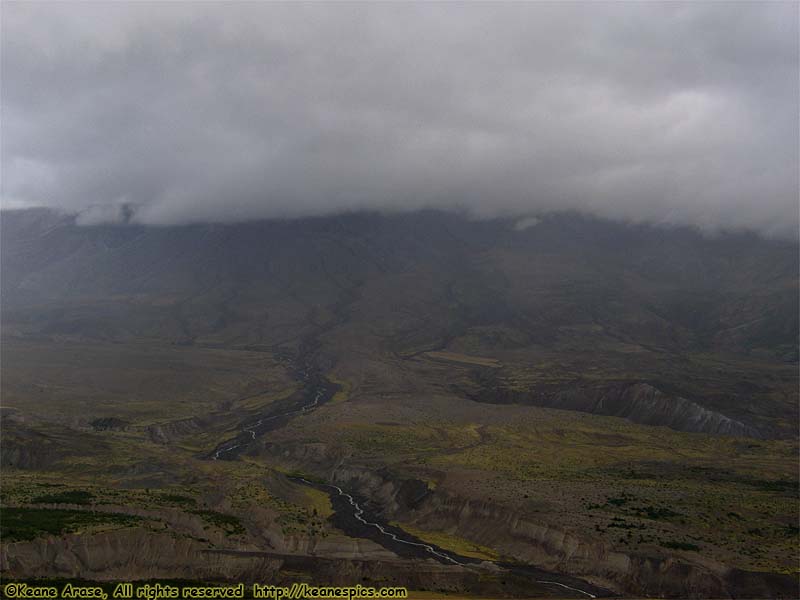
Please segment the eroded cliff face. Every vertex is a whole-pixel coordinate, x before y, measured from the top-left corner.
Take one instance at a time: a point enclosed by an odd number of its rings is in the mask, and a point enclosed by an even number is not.
[[[494,549],[517,562],[575,576],[623,594],[663,597],[730,597],[794,598],[798,588],[797,579],[787,575],[741,571],[700,556],[690,559],[684,556],[652,556],[617,551],[604,543],[546,524],[538,523],[523,515],[491,502],[465,499],[437,490],[429,490],[424,483],[417,481],[392,481],[383,473],[365,471],[355,468],[339,468],[333,475],[333,480],[368,499],[372,507],[381,510],[383,518],[411,524],[423,530],[442,531]]]
[[[282,551],[292,554],[351,560],[367,561],[376,560],[395,560],[396,556],[391,552],[370,540],[353,538],[342,535],[332,535],[324,538],[312,538],[301,536],[294,536],[286,538],[281,546]]]
[[[623,552],[591,536],[553,526],[500,504],[458,496],[441,489],[431,489],[422,481],[400,477],[389,468],[371,469],[353,463],[354,457],[324,444],[283,444],[279,446],[267,443],[261,449],[292,469],[315,475],[357,495],[363,507],[388,522],[394,521],[409,524],[419,529],[446,533],[497,550],[499,554],[514,561],[578,577],[622,594],[664,597],[731,597],[795,598],[799,584],[796,578],[788,575],[742,571],[694,553],[690,555],[664,550],[654,554]],[[651,389],[638,388],[641,402],[662,401]],[[326,554],[331,550],[316,546],[320,554]],[[297,551],[306,551],[306,546],[296,545]]]
[[[620,417],[643,425],[665,426],[679,431],[760,438],[765,437],[763,432],[753,426],[704,407],[698,403],[679,396],[666,393],[645,382],[621,383],[597,387],[577,385],[554,388],[540,387],[526,391],[512,390],[506,388],[490,375],[478,380],[479,389],[469,394],[474,400],[490,403],[519,403],[566,410],[572,410],[594,414]]]
[[[403,586],[413,589],[435,589],[453,593],[477,590],[495,596],[507,590],[513,594],[522,595],[524,583],[510,579],[507,587],[503,581],[486,581],[481,574],[429,561],[402,561],[388,553],[367,558],[360,556],[356,540],[353,556],[343,557],[213,548],[196,540],[139,528],[132,528],[101,533],[42,538],[37,540],[4,544],[0,550],[0,568],[5,579],[26,578],[79,578],[92,581],[103,581],[163,579],[183,579],[203,581],[238,581],[290,585],[298,579],[297,572],[303,573],[303,580],[319,585],[352,585],[355,581],[364,585]],[[329,541],[328,547],[337,543]]]
[[[321,583],[351,583],[365,577],[388,584],[454,591],[482,589],[474,573],[425,561],[400,561],[393,553],[371,541],[351,538],[334,533],[326,537],[284,534],[268,524],[273,521],[270,511],[252,515],[246,536],[232,537],[209,530],[197,516],[170,510],[155,512],[110,505],[98,507],[105,511],[133,514],[149,520],[150,525],[99,532],[45,537],[30,541],[5,543],[0,546],[0,570],[5,578],[80,578],[88,580],[126,580],[168,578],[280,582],[282,569],[303,568]],[[379,472],[339,465],[330,475],[332,481],[363,498],[369,510],[387,520],[409,523],[422,530],[441,531],[495,549],[509,561],[576,576],[621,594],[663,597],[795,598],[797,579],[786,575],[740,571],[701,557],[657,556],[620,552],[596,540],[540,522],[491,502],[467,499],[429,487],[419,480],[391,478],[389,471]],[[83,509],[78,505],[59,505],[59,508]],[[165,530],[155,530],[157,517]],[[520,584],[508,579],[509,588]]]
[[[629,385],[620,385],[586,394],[585,398],[591,403],[588,413],[622,417],[639,424],[666,426],[679,431],[696,432],[719,435],[763,437],[756,428],[704,407],[683,397],[666,394],[648,383],[637,383]],[[552,401],[564,402],[564,407],[571,407],[573,403],[581,404],[581,393],[569,390],[553,396]]]
[[[151,441],[162,444],[167,444],[177,441],[183,437],[201,432],[209,426],[209,418],[205,418],[191,417],[191,418],[176,420],[161,424],[156,424],[145,427],[145,430]]]
[[[0,467],[8,467],[24,469],[47,469],[64,457],[66,453],[57,436],[51,432],[45,433],[36,429],[27,417],[12,408],[4,407],[0,412],[0,428],[3,432],[2,449],[0,456]]]
[[[724,567],[714,564],[695,565],[680,560],[631,555],[613,550],[604,543],[588,539],[549,525],[534,522],[495,504],[465,499],[434,492],[415,510],[401,511],[398,517],[423,529],[442,531],[494,548],[502,555],[549,570],[571,574],[624,593],[682,596],[721,595],[722,588],[715,580]],[[676,570],[680,572],[680,577],[671,578],[666,574]],[[699,579],[702,583],[692,584],[689,579]]]
[[[156,532],[141,528],[129,528],[93,534],[73,534],[57,537],[47,537],[29,541],[3,544],[0,554],[0,567],[7,578],[41,577],[60,578],[81,578],[96,581],[158,578],[221,579],[238,578],[257,573],[267,575],[275,573],[280,562],[260,556],[241,557],[208,553],[208,544],[188,537]]]

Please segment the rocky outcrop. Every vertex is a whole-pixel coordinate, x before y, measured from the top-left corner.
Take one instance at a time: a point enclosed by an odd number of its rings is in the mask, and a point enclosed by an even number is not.
[[[706,408],[696,403],[681,397],[666,394],[646,382],[637,384],[616,386],[587,395],[592,405],[587,411],[596,414],[622,417],[639,424],[666,426],[676,430],[682,431],[734,436],[761,437],[760,433],[756,428]],[[569,391],[556,395],[553,399],[564,407],[570,407],[573,402],[580,404],[584,396],[577,391]]]
[[[353,538],[342,535],[330,535],[325,538],[293,536],[284,538],[281,544],[275,546],[282,551],[293,554],[352,560],[391,560],[396,559],[396,555],[370,540],[358,538]]]
[[[687,399],[666,394],[646,382],[633,384],[620,384],[598,389],[573,388],[550,394],[542,394],[540,404],[544,406],[587,412],[594,414],[622,418],[645,425],[658,425],[681,431],[719,435],[754,437],[762,437],[756,428],[699,405]]]
[[[677,395],[667,394],[650,384],[641,382],[621,382],[604,386],[576,385],[552,387],[540,386],[527,391],[511,390],[505,387],[491,374],[481,374],[478,379],[478,391],[468,394],[473,400],[490,403],[519,403],[623,418],[639,424],[662,426],[681,431],[720,435],[762,438],[764,433],[753,426],[704,407],[698,403]]]
[[[192,417],[159,424],[150,425],[145,429],[151,441],[161,444],[168,444],[177,440],[185,436],[199,433],[208,427],[209,423],[196,417]]]
[[[23,419],[19,419],[6,416],[2,420],[2,439],[0,439],[0,466],[24,469],[46,469],[51,467],[68,454],[69,448],[64,439],[38,431],[32,427]]]
[[[38,445],[34,443],[19,443],[18,441],[4,440],[0,454],[0,465],[3,467],[10,467],[22,469],[45,469],[51,466],[57,462],[63,457],[63,453],[57,449],[44,445]]]

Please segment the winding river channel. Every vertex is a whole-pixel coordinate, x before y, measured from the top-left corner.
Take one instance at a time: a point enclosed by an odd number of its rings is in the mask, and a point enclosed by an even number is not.
[[[291,481],[323,491],[329,495],[334,513],[331,518],[334,525],[351,537],[370,539],[404,558],[431,558],[441,563],[474,569],[484,561],[478,559],[459,555],[423,541],[369,512],[363,501],[334,484],[309,481],[303,477],[291,476]],[[301,358],[290,359],[295,378],[303,384],[303,389],[292,396],[281,406],[276,407],[251,422],[244,424],[236,437],[220,444],[208,457],[213,460],[233,460],[255,440],[266,433],[284,426],[290,419],[313,411],[330,400],[340,387],[324,377],[301,353]],[[501,562],[496,565],[509,572],[542,585],[551,586],[590,598],[613,595],[609,591],[597,587],[577,578],[545,571],[529,565]]]
[[[347,492],[337,485],[310,481],[302,477],[292,476],[292,480],[328,493],[334,510],[332,521],[335,526],[351,537],[366,538],[374,541],[402,557],[409,558],[431,558],[445,564],[450,564],[466,568],[474,568],[485,561],[445,550],[435,545],[426,543],[397,527],[389,524],[374,514],[370,514],[364,506],[365,502],[356,499],[353,494]],[[515,575],[546,586],[552,586],[591,598],[613,596],[611,592],[574,577],[550,572],[528,565],[503,562],[494,562],[498,566]]]
[[[292,418],[300,415],[309,413],[330,400],[340,388],[325,377],[304,358],[291,359],[295,378],[303,384],[303,390],[290,397],[286,403],[276,408],[270,407],[270,411],[260,416],[255,420],[243,426],[236,437],[221,444],[210,455],[211,460],[231,460],[236,458],[245,448],[259,437],[270,431],[282,427]]]

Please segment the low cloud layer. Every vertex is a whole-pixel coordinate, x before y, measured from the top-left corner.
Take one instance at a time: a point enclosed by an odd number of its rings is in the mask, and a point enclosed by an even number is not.
[[[2,200],[5,207],[47,205],[78,213],[84,224],[128,219],[148,225],[328,214],[353,209],[403,210],[425,207],[465,209],[478,216],[515,215],[531,218],[548,211],[570,209],[615,219],[695,225],[705,229],[753,229],[769,235],[796,236],[798,217],[798,3],[719,3],[309,4],[245,3],[5,4],[2,9]]]

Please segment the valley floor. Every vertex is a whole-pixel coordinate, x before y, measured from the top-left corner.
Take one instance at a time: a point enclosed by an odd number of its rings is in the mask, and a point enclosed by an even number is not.
[[[299,353],[141,344],[118,345],[65,340],[5,340],[3,390],[2,555],[3,580],[37,577],[106,581],[172,579],[406,585],[420,596],[585,597],[610,593],[661,596],[790,596],[797,583],[797,441],[709,435],[636,424],[621,418],[516,404],[488,404],[465,398],[440,381],[459,382],[465,375],[449,365],[494,369],[485,359],[440,354],[385,360],[393,384],[350,375],[360,366],[352,361],[323,371]],[[412,553],[382,539],[373,525],[348,522],[332,485],[355,497],[368,519],[418,545]],[[239,439],[243,447],[212,457]],[[326,391],[313,406],[307,399],[322,388]]]

